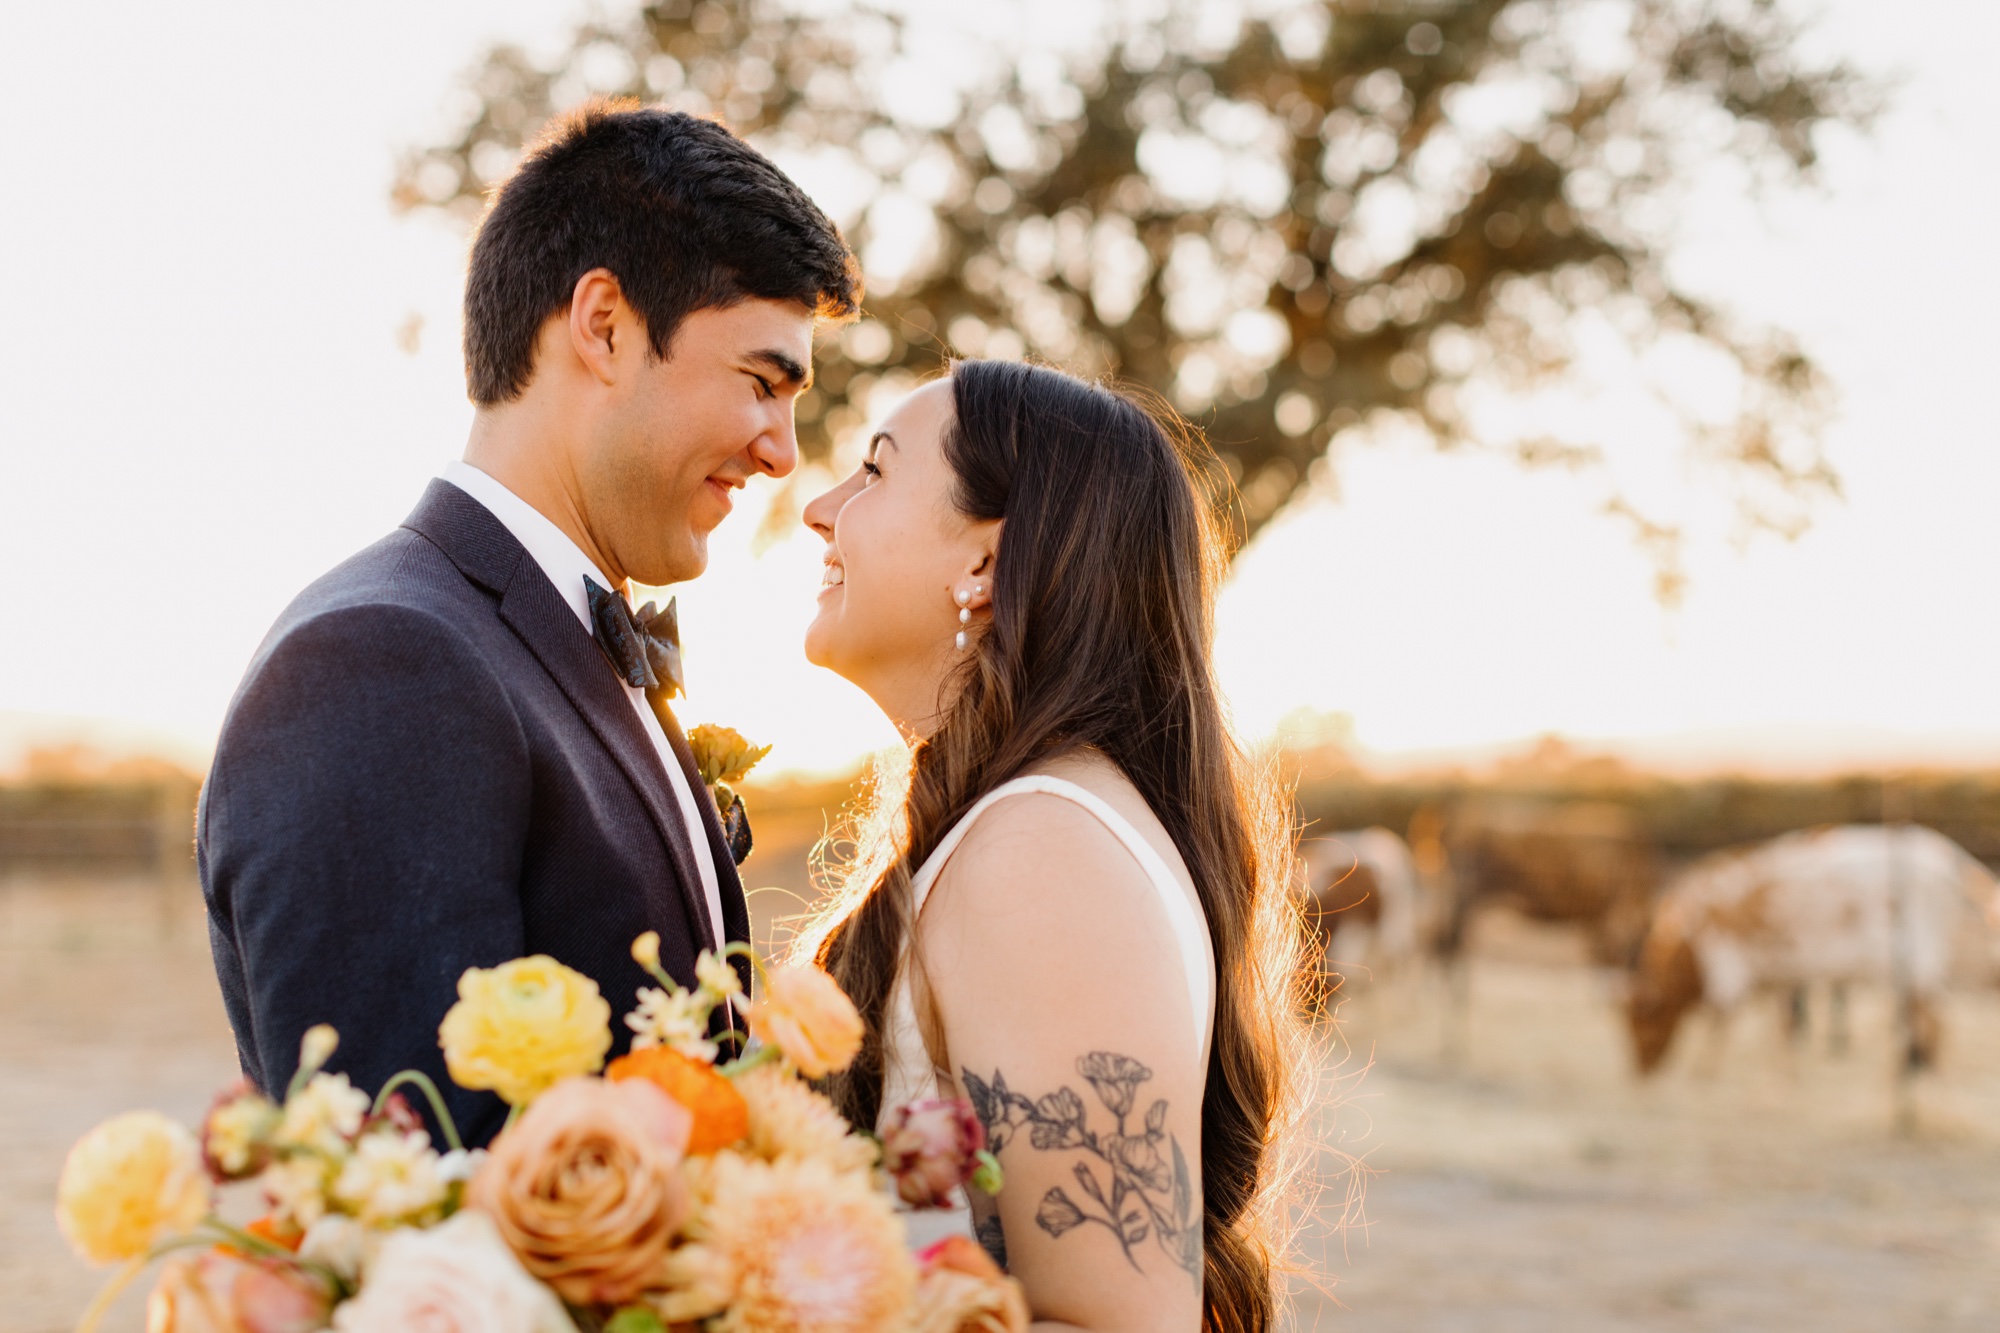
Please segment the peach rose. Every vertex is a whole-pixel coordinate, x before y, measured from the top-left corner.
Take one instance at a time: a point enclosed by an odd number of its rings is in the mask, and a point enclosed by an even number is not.
[[[326,1328],[333,1305],[333,1295],[324,1282],[286,1263],[251,1259],[227,1250],[217,1249],[174,1259],[165,1266],[147,1302],[146,1333],[313,1333]]]
[[[692,1128],[692,1114],[643,1078],[616,1082],[578,1077],[555,1084],[494,1141],[488,1157],[466,1189],[465,1204],[488,1214],[525,1268],[574,1304],[618,1304],[631,1300],[657,1279],[674,1233],[688,1210],[686,1190],[679,1172]]]
[[[921,1269],[909,1327],[912,1333],[1027,1333],[1029,1314],[1020,1284],[1007,1276],[973,1240],[961,1235],[951,1235],[916,1255]]]
[[[817,1078],[846,1069],[858,1053],[864,1032],[864,1024],[851,1001],[827,972],[812,966],[771,967],[765,975],[763,994],[751,1008],[748,1019],[753,1034],[774,1046],[807,1078]]]

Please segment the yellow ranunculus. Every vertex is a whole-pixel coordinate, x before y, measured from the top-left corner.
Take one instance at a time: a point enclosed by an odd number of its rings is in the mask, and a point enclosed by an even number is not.
[[[209,1212],[212,1200],[197,1141],[187,1129],[154,1111],[124,1113],[95,1127],[68,1154],[58,1187],[57,1220],[64,1235],[81,1255],[94,1262],[105,1263],[137,1258],[164,1236],[193,1227]]]
[[[451,1077],[464,1088],[493,1090],[511,1105],[525,1105],[562,1078],[598,1071],[611,1044],[610,1009],[594,981],[542,954],[487,969],[468,968],[458,982],[459,1001],[449,1010],[440,1027],[440,1041]]]
[[[754,1035],[775,1046],[807,1078],[817,1078],[846,1069],[858,1052],[865,1028],[854,1006],[830,975],[812,965],[771,968],[765,975],[763,993],[751,1009],[747,1020]]]

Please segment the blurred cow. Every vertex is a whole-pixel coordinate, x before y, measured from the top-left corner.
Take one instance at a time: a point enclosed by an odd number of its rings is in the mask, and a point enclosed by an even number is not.
[[[1405,840],[1387,828],[1373,827],[1323,835],[1300,842],[1299,857],[1305,875],[1305,916],[1322,946],[1326,972],[1345,976],[1350,969],[1392,970],[1420,953],[1424,890],[1415,860]]]
[[[1886,981],[1893,987],[1903,1019],[1906,1069],[1922,1069],[1934,1062],[1940,1035],[1938,1001],[1949,980],[2000,978],[2000,887],[1986,868],[1943,835],[1921,826],[1846,826],[1791,833],[1746,850],[1718,854],[1693,865],[1662,895],[1644,941],[1626,1007],[1640,1073],[1658,1068],[1684,1015],[1699,1004],[1724,1017],[1751,992],[1766,988],[1789,990],[1819,982]]]
[[[1442,837],[1453,883],[1450,909],[1438,932],[1437,951],[1447,962],[1458,960],[1472,914],[1488,905],[1506,906],[1535,921],[1576,924],[1585,932],[1592,956],[1600,964],[1629,967],[1645,927],[1657,873],[1654,847],[1637,817],[1623,806],[1596,801],[1540,802],[1527,799],[1486,799],[1467,802],[1451,813]]]

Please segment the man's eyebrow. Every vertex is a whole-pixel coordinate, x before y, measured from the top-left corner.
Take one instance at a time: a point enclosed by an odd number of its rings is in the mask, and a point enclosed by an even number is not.
[[[760,349],[749,354],[748,359],[765,364],[778,371],[788,384],[795,385],[802,394],[812,386],[812,373],[809,366],[803,365],[788,353],[775,349]]]

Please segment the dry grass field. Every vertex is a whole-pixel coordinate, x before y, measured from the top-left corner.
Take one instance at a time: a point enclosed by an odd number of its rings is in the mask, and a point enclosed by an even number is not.
[[[1657,1084],[1633,1084],[1603,984],[1561,938],[1490,920],[1477,936],[1469,1027],[1460,1061],[1442,1060],[1440,993],[1425,978],[1384,979],[1357,989],[1342,1011],[1351,1072],[1373,1059],[1345,1104],[1327,1112],[1325,1134],[1373,1168],[1363,1227],[1313,1237],[1316,1275],[1294,1314],[1298,1330],[1415,1331],[1919,1330],[2000,1328],[2000,995],[1959,996],[1949,1010],[1944,1069],[1919,1088],[1919,1131],[1907,1139],[1892,1135],[1886,1010],[1879,995],[1857,997],[1853,1053],[1788,1055],[1771,1009],[1733,1030],[1711,1076],[1700,1072],[1701,1042],[1679,1050]],[[193,884],[15,875],[0,881],[0,1333],[51,1333],[69,1327],[101,1276],[69,1255],[54,1228],[50,1203],[64,1150],[98,1118],[143,1105],[192,1121],[234,1068]],[[797,843],[769,830],[752,879],[798,886]],[[107,1328],[138,1329],[141,1299],[130,1295]],[[765,917],[789,907],[782,894],[758,898]]]

